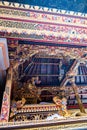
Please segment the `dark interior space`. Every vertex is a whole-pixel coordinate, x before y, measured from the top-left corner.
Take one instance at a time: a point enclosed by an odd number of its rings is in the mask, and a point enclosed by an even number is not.
[[[6,71],[1,71],[0,74],[0,112],[1,110],[2,102],[4,90],[5,90],[6,77]]]

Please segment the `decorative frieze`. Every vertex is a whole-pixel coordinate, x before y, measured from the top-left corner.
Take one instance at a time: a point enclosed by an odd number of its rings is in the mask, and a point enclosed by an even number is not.
[[[63,11],[59,13],[54,11],[56,10],[54,9],[51,11],[44,8],[41,10],[42,9],[35,6],[29,6],[29,8],[25,5],[22,7],[16,3],[12,4],[7,2],[2,2],[4,3],[0,3],[0,35],[1,37],[14,38],[25,40],[31,40],[35,41],[35,40],[43,42],[48,42],[60,44],[79,45],[85,45],[86,47],[87,41],[87,18],[83,16],[79,16],[68,14]]]

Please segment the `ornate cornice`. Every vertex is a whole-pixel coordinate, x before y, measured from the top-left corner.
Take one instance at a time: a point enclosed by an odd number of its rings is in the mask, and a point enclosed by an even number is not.
[[[0,2],[0,35],[1,37],[14,38],[28,40],[35,40],[43,42],[49,42],[62,44],[83,45],[87,46],[87,18],[86,14],[83,16],[80,15],[80,13],[76,14],[71,13],[73,12],[68,12],[68,13],[63,10],[59,12],[59,11],[55,9],[41,8],[43,7],[24,5],[16,3],[2,2]]]

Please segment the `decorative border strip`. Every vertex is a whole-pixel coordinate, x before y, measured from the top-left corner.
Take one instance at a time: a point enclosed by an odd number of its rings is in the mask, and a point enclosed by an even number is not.
[[[32,10],[34,11],[30,10],[22,10],[19,8],[18,10],[17,8],[5,7],[2,8],[2,6],[0,6],[0,12],[1,16],[8,17],[6,18],[10,17],[13,18],[11,17],[18,19],[31,20],[36,21],[37,18],[37,21],[46,22],[50,22],[51,24],[54,23],[61,23],[69,25],[83,26],[81,27],[87,26],[87,18],[80,17],[79,19],[79,17],[75,17],[67,15],[61,14],[63,13],[59,14],[54,14],[56,13],[49,14],[48,12],[44,12],[38,11],[37,13],[37,10]]]
[[[16,3],[12,2],[2,1],[1,3],[0,1],[0,5],[4,6],[8,6],[22,9],[28,9],[35,10],[39,11],[37,10],[41,11],[45,11],[49,13],[56,13],[63,14],[66,15],[64,14],[69,15],[78,16],[83,17],[87,17],[87,14],[85,13],[76,12],[72,11],[68,11],[54,8],[50,8],[38,6],[34,6],[25,4]]]
[[[39,120],[35,121],[31,120],[33,121],[23,122],[25,121],[19,122],[12,122],[4,123],[0,123],[0,128],[3,129],[7,128],[8,129],[12,129],[23,128],[27,128],[31,130],[59,130],[57,129],[61,130],[65,129],[63,130],[73,130],[79,128],[87,128],[87,120],[86,122],[87,118],[85,117],[83,117],[83,119],[76,118],[72,119],[71,117],[71,119],[59,120],[53,120],[55,121],[51,120],[50,119],[50,124],[49,121],[44,121],[46,120],[41,121]]]
[[[15,38],[19,40],[34,41],[38,43],[38,42],[47,43],[51,44],[51,43],[55,45],[56,44],[58,44],[62,46],[63,45],[67,45],[67,46],[71,45],[78,46],[87,46],[87,42],[85,41],[86,42],[83,41],[82,43],[82,39],[80,40],[75,38],[75,40],[73,37],[72,41],[67,41],[67,38],[65,37],[66,38],[62,37],[57,37],[50,35],[48,36],[44,34],[40,35],[36,34],[37,33],[27,34],[23,32],[21,33],[16,32],[12,31],[14,32],[9,32],[6,30],[5,32],[3,29],[3,32],[0,32],[0,37],[11,38],[15,39],[13,38]]]
[[[44,21],[46,22],[42,21],[44,22],[40,21],[28,20],[15,18],[12,18],[0,17],[0,20],[4,20],[8,21],[8,19],[10,23],[12,20],[13,24],[15,20],[18,24],[18,22],[22,22],[22,24],[26,23],[31,24],[40,24],[41,26],[41,24],[45,26],[46,26],[46,24],[51,26],[55,25],[53,26],[64,26],[74,28],[79,28],[83,31],[82,29],[85,29],[84,34],[86,32],[87,28],[87,26],[82,26],[72,25],[74,24],[71,25],[63,23],[62,24],[60,23],[52,23],[48,22]],[[50,30],[48,31],[52,31],[54,30]],[[35,27],[36,27],[36,26],[35,25]]]
[[[22,29],[27,29],[27,33],[28,32],[31,30],[35,30],[44,31],[42,30],[49,32],[50,30],[50,34],[55,33],[57,33],[57,36],[61,34],[58,33],[67,33],[67,35],[71,35],[69,36],[68,36],[69,38],[72,34],[73,35],[72,38],[73,36],[75,37],[79,37],[77,36],[81,37],[78,35],[83,35],[84,38],[87,38],[87,28],[84,27],[84,28],[81,27],[71,26],[59,24],[54,24],[46,23],[38,22],[40,23],[31,21],[30,22],[26,21],[19,20],[17,21],[16,19],[12,19],[6,18],[4,19],[0,17],[0,27],[14,28],[19,29],[17,28]]]

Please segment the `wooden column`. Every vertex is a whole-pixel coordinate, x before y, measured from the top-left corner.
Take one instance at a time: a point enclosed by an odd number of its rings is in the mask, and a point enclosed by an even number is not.
[[[78,103],[80,110],[82,113],[86,113],[85,110],[85,109],[82,103],[77,90],[77,87],[73,85],[72,87],[76,97],[76,99]]]
[[[3,122],[8,122],[9,121],[9,117],[10,105],[11,89],[12,85],[12,69],[9,69],[8,72],[6,81],[5,90],[3,96],[2,104],[1,113],[0,121]]]

